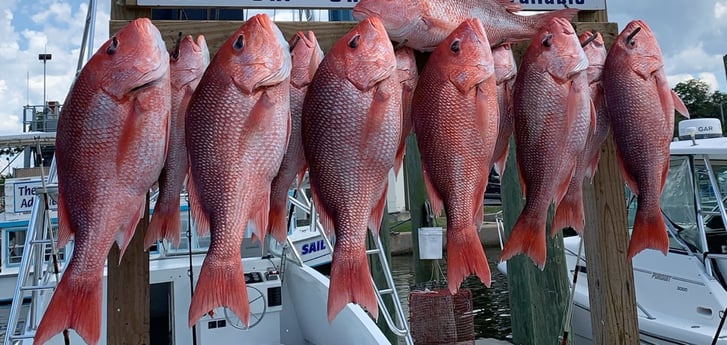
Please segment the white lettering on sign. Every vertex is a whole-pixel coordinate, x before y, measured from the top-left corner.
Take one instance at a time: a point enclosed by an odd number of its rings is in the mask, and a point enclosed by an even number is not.
[[[18,182],[14,183],[13,192],[13,211],[16,213],[26,213],[32,211],[33,204],[37,189],[42,188],[42,182],[38,180],[34,181],[24,182]],[[50,197],[49,202],[49,207],[53,210],[57,210],[57,201]]]
[[[352,8],[357,4],[359,0],[210,0],[206,1],[194,0],[137,0],[137,5],[153,7],[157,6],[172,7],[207,7],[248,8],[280,8],[335,9],[348,9]],[[606,0],[510,0],[514,3],[521,5],[524,10],[529,10],[544,11],[562,9],[566,7],[587,10],[606,10]]]

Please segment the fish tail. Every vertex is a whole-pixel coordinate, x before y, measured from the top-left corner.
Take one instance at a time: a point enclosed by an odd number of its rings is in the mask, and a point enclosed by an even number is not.
[[[227,258],[221,257],[213,253],[208,253],[203,263],[189,309],[188,322],[190,328],[205,314],[217,307],[224,306],[234,312],[244,325],[248,325],[249,317],[249,309],[247,292],[239,254],[237,256],[231,255]]]
[[[563,18],[570,21],[580,10],[573,8],[567,8],[563,9],[549,12],[535,15],[532,16],[532,19],[536,21],[536,27],[539,28],[544,26],[550,22],[554,18]]]
[[[72,273],[72,271],[66,271],[55,290],[51,300],[36,331],[33,344],[43,344],[57,334],[66,329],[74,329],[79,336],[89,345],[97,345],[100,336],[101,304],[102,300],[101,271],[94,274],[78,275]]]
[[[474,226],[464,229],[447,229],[447,278],[449,290],[453,295],[457,292],[462,281],[470,275],[475,274],[485,286],[489,287],[491,283],[491,274],[485,254],[484,250],[478,237],[476,228]]]
[[[666,230],[666,226],[660,212],[658,204],[654,207],[643,208],[640,202],[637,207],[633,230],[629,244],[627,258],[630,259],[644,249],[655,249],[661,251],[665,256],[668,249],[668,239]]]
[[[158,202],[156,205],[145,235],[144,244],[146,250],[161,239],[166,239],[173,243],[175,247],[179,246],[181,221],[179,207],[179,198],[172,198],[174,200]]]
[[[504,246],[500,256],[501,261],[507,260],[518,254],[527,254],[540,270],[544,269],[546,258],[545,231],[545,225],[546,219],[545,215],[535,215],[523,212],[517,220]]]
[[[365,250],[362,250],[354,255],[347,255],[337,250],[340,246],[335,246],[331,269],[329,291],[327,306],[327,311],[329,323],[333,321],[337,315],[349,302],[358,304],[365,310],[372,315],[374,319],[378,319],[378,306],[369,271]]]
[[[280,243],[284,243],[287,237],[287,194],[277,193],[272,193],[271,195],[268,224],[269,234]]]
[[[569,227],[576,231],[579,235],[583,233],[584,223],[585,220],[582,193],[582,187],[580,184],[574,183],[558,205],[555,212],[551,225],[551,236],[555,236],[561,229]]]

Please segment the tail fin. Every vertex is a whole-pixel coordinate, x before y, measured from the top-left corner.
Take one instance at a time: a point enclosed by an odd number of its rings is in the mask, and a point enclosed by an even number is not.
[[[205,313],[216,307],[223,306],[235,313],[244,325],[248,325],[249,317],[249,308],[247,292],[240,257],[232,255],[228,258],[221,257],[213,253],[208,253],[202,266],[190,306],[188,323],[191,328]]]
[[[578,9],[568,8],[564,9],[543,13],[541,14],[533,15],[532,18],[536,23],[537,28],[540,28],[547,24],[554,18],[563,18],[570,21],[579,11]]]
[[[637,207],[633,230],[631,237],[627,254],[627,258],[630,259],[644,249],[655,249],[660,251],[666,256],[669,244],[666,230],[666,226],[660,212],[658,205],[656,207],[642,208],[640,202]]]
[[[160,200],[156,205],[145,235],[144,244],[146,250],[157,241],[162,239],[166,239],[172,242],[176,248],[179,244],[180,228],[181,224],[179,206],[179,198],[174,198],[171,200]]]
[[[507,260],[518,254],[527,254],[539,269],[544,269],[546,258],[545,231],[545,225],[546,219],[545,215],[534,215],[525,213],[521,213],[514,226],[505,244],[501,253],[500,260],[503,261]]]
[[[333,321],[337,315],[345,306],[349,302],[358,304],[376,319],[378,318],[378,307],[375,292],[372,284],[365,252],[362,250],[360,254],[352,255],[346,255],[338,251],[339,246],[335,246],[331,270],[327,309],[329,323]]]
[[[578,234],[582,234],[585,220],[582,191],[582,184],[573,181],[568,191],[561,201],[558,205],[551,224],[551,236],[555,236],[561,229],[569,227],[573,228]]]
[[[268,226],[268,233],[280,243],[284,243],[287,237],[287,193],[284,194],[271,192]]]
[[[453,229],[448,226],[447,235],[447,278],[449,289],[452,294],[456,294],[462,281],[470,275],[475,274],[485,286],[489,287],[491,283],[491,275],[485,253],[477,234],[475,226],[464,229]]]
[[[78,275],[68,269],[59,283],[45,312],[35,335],[34,344],[43,344],[57,334],[66,329],[74,329],[84,342],[90,345],[95,345],[99,342],[100,330],[102,291],[102,271],[87,275]]]

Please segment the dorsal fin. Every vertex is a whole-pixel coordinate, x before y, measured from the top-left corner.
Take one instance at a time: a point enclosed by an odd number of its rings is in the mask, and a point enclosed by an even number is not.
[[[508,0],[498,0],[498,1],[508,12],[512,13],[517,12],[522,10],[522,6],[513,2],[514,1]]]

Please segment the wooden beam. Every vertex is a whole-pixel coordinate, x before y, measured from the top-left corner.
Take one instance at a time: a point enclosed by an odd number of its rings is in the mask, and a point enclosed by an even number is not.
[[[134,8],[126,6],[118,1],[112,0],[111,2],[110,17],[111,21],[118,20],[123,20],[127,21],[143,17],[151,17],[151,8]],[[116,32],[121,26],[120,26],[113,30],[108,31],[112,33]]]
[[[107,345],[145,345],[150,344],[150,298],[149,275],[149,257],[148,252],[144,251],[144,238],[149,221],[149,215],[148,210],[139,223],[123,258],[119,264],[120,251],[117,246],[113,246],[109,252],[107,269],[108,273],[107,282]],[[146,210],[149,206],[149,197],[147,194]]]

